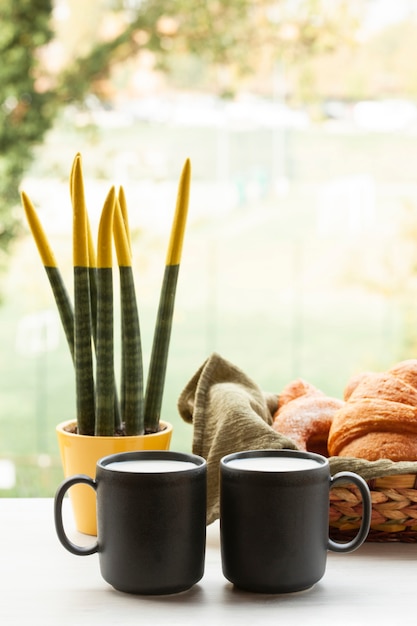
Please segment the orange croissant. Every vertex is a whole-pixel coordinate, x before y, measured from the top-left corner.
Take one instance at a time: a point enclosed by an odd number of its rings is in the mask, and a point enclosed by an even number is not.
[[[278,408],[274,416],[273,425],[274,430],[288,437],[301,449],[328,455],[327,446],[327,439],[334,413],[345,404],[340,400],[328,397],[321,391],[309,383],[301,379],[297,379],[288,384],[280,394]]]
[[[386,458],[394,461],[409,460],[417,460],[417,359],[410,359],[399,363],[384,373],[367,372],[349,381],[344,394],[346,402],[336,413],[329,431],[328,446],[329,454],[334,455],[364,458],[371,461]]]

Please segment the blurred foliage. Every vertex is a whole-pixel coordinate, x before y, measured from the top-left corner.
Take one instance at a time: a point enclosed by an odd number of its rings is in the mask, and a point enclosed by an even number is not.
[[[39,65],[36,51],[50,41],[52,37],[50,22],[52,6],[51,0],[3,0],[0,5],[0,54],[2,60],[0,66],[0,248],[3,252],[8,250],[10,242],[17,232],[19,222],[12,210],[18,200],[18,185],[23,174],[31,162],[33,145],[41,139],[53,120],[54,110],[49,93],[42,92],[37,85]]]
[[[236,91],[241,77],[246,74],[261,73],[271,75],[280,62],[296,65],[312,57],[353,43],[364,1],[324,0],[231,0],[224,2],[218,0],[197,1],[193,0],[110,0],[103,15],[118,14],[119,31],[114,37],[92,42],[90,48],[70,61],[58,78],[57,91],[63,101],[82,100],[89,89],[101,96],[113,67],[146,49],[155,54],[156,67],[168,73],[181,56],[194,56],[208,66],[217,68],[221,72],[227,68],[227,85],[219,85],[229,91]],[[78,0],[68,0],[75,6]],[[103,4],[103,0],[95,0],[95,3]]]
[[[33,147],[42,140],[60,109],[71,103],[82,103],[91,92],[103,99],[110,98],[112,69],[147,49],[155,56],[155,67],[167,72],[175,68],[177,60],[191,54],[202,63],[217,68],[220,79],[217,86],[220,95],[234,95],[240,76],[256,72],[270,77],[278,62],[295,64],[313,56],[350,43],[358,23],[358,9],[364,2],[341,0],[230,0],[226,2],[216,0],[91,0],[87,3],[82,0],[2,0],[0,7],[0,52],[2,60],[0,69],[0,250],[6,251],[16,232],[18,222],[12,210],[17,206],[19,183],[31,162]],[[63,53],[63,39],[67,45],[67,54]],[[58,16],[61,11],[61,32]]]

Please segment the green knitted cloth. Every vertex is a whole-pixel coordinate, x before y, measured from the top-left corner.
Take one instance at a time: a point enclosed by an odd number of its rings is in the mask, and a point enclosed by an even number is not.
[[[222,457],[233,452],[258,449],[298,449],[293,442],[272,429],[272,417],[278,405],[278,394],[262,391],[253,380],[237,367],[215,353],[204,362],[181,392],[178,402],[178,409],[181,416],[185,421],[193,425],[193,452],[207,459],[208,479],[207,512],[208,525],[219,517],[219,462]],[[331,457],[329,461],[332,475],[340,471],[352,471],[358,473],[366,480],[388,475],[417,473],[417,462],[395,462],[384,460],[370,462],[362,459],[342,457]]]

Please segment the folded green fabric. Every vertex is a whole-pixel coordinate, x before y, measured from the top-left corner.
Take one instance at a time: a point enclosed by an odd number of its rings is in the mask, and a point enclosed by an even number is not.
[[[272,429],[272,417],[278,406],[278,394],[262,391],[255,382],[237,367],[214,352],[200,367],[185,387],[178,400],[178,409],[181,416],[185,421],[193,425],[193,452],[207,459],[208,481],[207,508],[207,523],[209,524],[219,518],[219,462],[222,457],[233,452],[248,450],[271,449],[297,449],[296,445],[289,439]],[[394,462],[387,460],[371,461],[341,457],[331,457],[329,461],[332,474],[342,471],[352,471],[358,473],[366,480],[388,475],[417,473],[417,462]]]

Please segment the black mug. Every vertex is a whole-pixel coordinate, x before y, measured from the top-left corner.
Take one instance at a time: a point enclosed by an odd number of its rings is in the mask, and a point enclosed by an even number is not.
[[[324,576],[328,549],[337,552],[350,552],[358,548],[365,540],[369,531],[372,505],[368,485],[359,475],[349,472],[341,472],[331,477],[328,459],[318,454],[289,450],[259,450],[230,454],[222,459],[220,465],[220,527],[222,566],[224,576],[237,587],[253,592],[272,593],[286,593],[310,588]],[[342,481],[357,484],[363,500],[363,511],[360,529],[354,539],[346,543],[339,543],[329,538],[329,489]]]
[[[102,578],[119,591],[138,594],[168,594],[183,591],[190,588],[202,578],[204,570],[206,531],[206,461],[197,455],[167,451],[139,451],[111,455],[103,458],[97,463],[96,480],[84,475],[77,475],[66,479],[57,490],[54,503],[55,525],[58,537],[64,547],[72,553],[78,555],[87,555],[98,552]],[[74,544],[68,537],[64,528],[62,512],[62,500],[70,486],[83,482],[97,491],[97,541],[91,547],[84,547]]]

